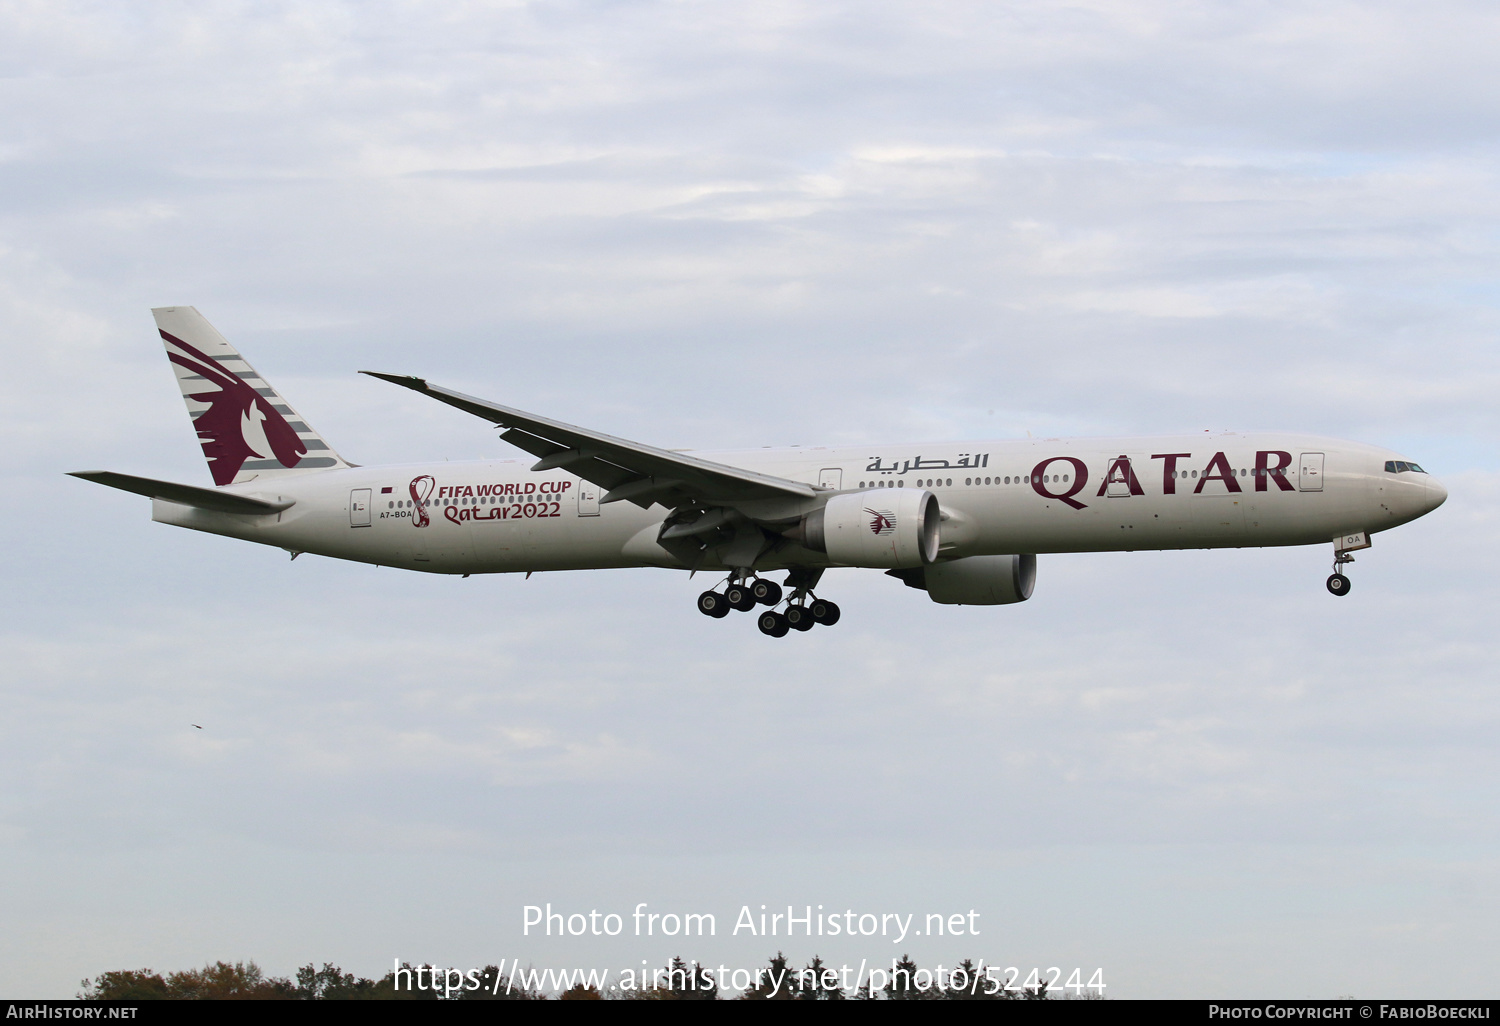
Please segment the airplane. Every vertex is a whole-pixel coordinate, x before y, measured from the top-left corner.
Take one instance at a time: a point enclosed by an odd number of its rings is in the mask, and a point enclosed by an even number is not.
[[[345,461],[195,308],[181,305],[152,311],[215,483],[211,488],[97,470],[71,475],[150,498],[155,522],[308,553],[428,573],[457,575],[641,567],[724,573],[724,583],[699,595],[698,610],[712,618],[758,609],[759,631],[774,638],[839,622],[840,608],[814,591],[829,568],[877,568],[940,604],[999,605],[1027,601],[1034,591],[1037,554],[1329,544],[1335,556],[1326,589],[1339,597],[1351,591],[1344,569],[1374,536],[1440,507],[1448,491],[1418,464],[1377,446],[1298,434],[1225,432],[1158,437],[1005,440],[914,444],[770,448],[705,452],[657,448],[500,405],[405,375],[362,371],[489,421],[525,458],[370,467]]]

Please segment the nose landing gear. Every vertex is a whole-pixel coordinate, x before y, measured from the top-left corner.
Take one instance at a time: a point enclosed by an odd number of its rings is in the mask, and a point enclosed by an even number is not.
[[[1333,565],[1333,574],[1329,576],[1326,582],[1327,589],[1332,595],[1343,596],[1348,594],[1351,588],[1351,581],[1342,571],[1342,566],[1355,562],[1355,557],[1347,551],[1336,548]]]

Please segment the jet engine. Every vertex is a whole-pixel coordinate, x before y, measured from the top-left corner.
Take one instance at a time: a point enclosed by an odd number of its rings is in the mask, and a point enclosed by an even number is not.
[[[917,568],[891,570],[890,574],[902,580],[910,587],[926,590],[933,601],[941,604],[986,605],[1008,604],[1027,600],[1032,595],[1036,573],[1036,556],[1031,554],[973,556]]]
[[[806,516],[785,535],[812,550],[826,553],[833,562],[849,566],[875,568],[919,568],[934,561],[938,552],[941,515],[936,497],[927,490],[898,488],[869,490],[833,496],[824,507]]]

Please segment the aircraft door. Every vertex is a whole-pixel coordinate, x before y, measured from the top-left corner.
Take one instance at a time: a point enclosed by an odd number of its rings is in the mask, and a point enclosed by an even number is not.
[[[366,527],[371,525],[371,489],[355,489],[351,491],[349,510],[351,527]]]
[[[1325,453],[1303,453],[1300,458],[1299,479],[1299,491],[1323,491],[1324,465]]]
[[[1122,455],[1110,461],[1106,475],[1106,496],[1112,498],[1127,498],[1133,494],[1132,489],[1133,471],[1131,461],[1129,457]],[[1134,493],[1139,494],[1139,485]]]
[[[578,516],[599,516],[600,488],[594,483],[580,479],[576,486]]]
[[[819,487],[834,490],[841,490],[841,484],[842,472],[841,468],[825,468],[820,471],[819,482]]]

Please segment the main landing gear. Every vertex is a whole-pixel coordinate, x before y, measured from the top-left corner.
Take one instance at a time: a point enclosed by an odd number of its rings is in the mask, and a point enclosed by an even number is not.
[[[821,571],[794,570],[789,573],[784,585],[792,591],[786,599],[784,610],[778,611],[777,607],[783,605],[783,586],[769,580],[752,576],[749,570],[731,574],[723,591],[707,591],[698,596],[699,611],[714,618],[722,618],[732,610],[748,611],[759,605],[767,607],[757,618],[757,626],[762,633],[774,637],[783,637],[793,630],[804,632],[819,624],[829,626],[838,622],[841,614],[838,606],[833,602],[815,597],[811,590],[821,575]]]

